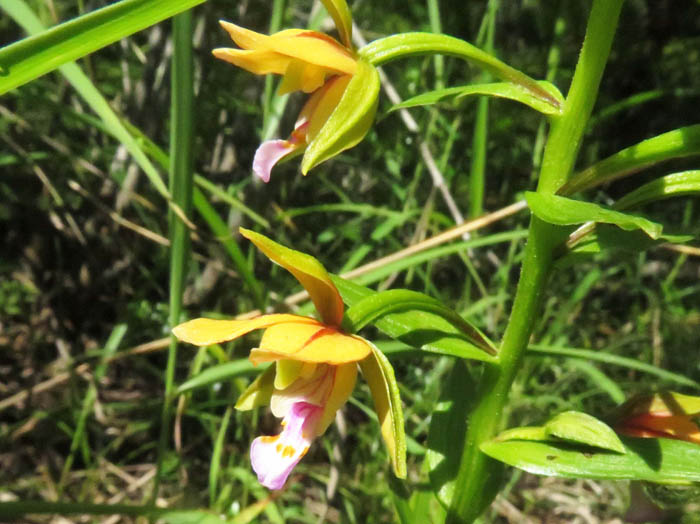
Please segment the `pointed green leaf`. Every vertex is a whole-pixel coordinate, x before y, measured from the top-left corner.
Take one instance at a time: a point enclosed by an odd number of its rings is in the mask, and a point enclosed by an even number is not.
[[[204,0],[123,0],[58,25],[37,35],[19,41],[0,49],[0,94],[22,85],[67,63],[87,55],[105,46],[204,2]],[[1,8],[9,6],[14,8],[22,2],[18,0],[3,0]]]
[[[556,107],[547,101],[543,101],[541,97],[535,96],[527,89],[518,84],[506,83],[487,83],[440,89],[420,94],[393,106],[390,111],[401,109],[434,104],[448,97],[462,98],[467,96],[484,95],[513,100],[524,104],[546,115],[557,115],[561,113],[561,108]],[[539,81],[539,85],[550,92],[563,104],[563,96],[554,85],[545,81]]]
[[[374,321],[374,325],[384,333],[409,345],[430,352],[462,358],[493,362],[497,359],[490,355],[467,339],[460,330],[440,316],[426,311],[411,311],[390,313]],[[332,279],[341,293],[345,302],[351,306],[363,298],[376,294],[373,290],[353,283],[334,275]]]
[[[306,174],[310,169],[360,142],[364,137],[373,123],[377,108],[380,85],[377,69],[365,61],[359,60],[357,71],[348,84],[339,103],[317,135],[308,146],[304,154],[301,167],[302,173]]]
[[[344,306],[339,293],[323,265],[313,256],[283,246],[265,236],[250,230],[239,228],[240,233],[247,238],[271,260],[291,272],[307,291],[324,323],[334,326],[340,326],[342,321]]]
[[[345,46],[350,49],[352,48],[352,20],[350,10],[347,4],[346,0],[321,0],[324,5],[333,19],[342,41]]]
[[[384,354],[372,344],[368,342],[373,352],[359,363],[364,377],[370,387],[383,438],[389,454],[395,475],[400,478],[406,478],[406,445],[403,415],[399,391],[392,366]]]
[[[614,207],[617,209],[626,209],[662,199],[687,195],[696,195],[700,194],[700,170],[693,170],[666,175],[654,180],[625,195],[616,202]]]
[[[425,294],[409,290],[399,289],[379,292],[361,299],[345,312],[344,324],[351,332],[357,332],[365,326],[389,314],[401,311],[406,312],[427,312],[437,315],[459,330],[471,343],[492,355],[496,355],[496,348],[490,340],[474,326],[439,301]]]
[[[274,385],[276,374],[275,365],[271,365],[263,372],[258,375],[258,376],[240,396],[235,405],[236,409],[241,411],[250,410],[256,407],[269,405],[272,394],[274,390]]]
[[[359,55],[374,65],[379,65],[388,61],[403,57],[427,54],[442,54],[455,56],[468,61],[489,72],[501,79],[523,87],[535,97],[559,110],[561,106],[560,100],[546,89],[539,85],[537,81],[508,65],[482,50],[463,40],[445,35],[432,33],[401,33],[377,40],[360,49]]]
[[[260,367],[256,367],[246,359],[242,359],[234,361],[228,362],[210,367],[181,384],[175,394],[180,395],[191,390],[199,388],[241,376],[254,375],[259,373]]]
[[[569,443],[540,442],[515,440],[505,441],[493,440],[483,443],[480,449],[486,454],[502,462],[535,474],[571,478],[583,478],[621,480],[643,480],[660,483],[681,483],[700,482],[700,445],[672,439],[643,439],[622,437],[621,441],[625,448],[625,454],[597,450],[589,447],[576,449]]]
[[[568,411],[559,414],[548,421],[543,428],[546,437],[554,437],[574,443],[586,445],[625,454],[625,448],[616,433],[606,424],[592,416],[585,413],[574,411]]]
[[[575,174],[557,193],[567,195],[581,191],[633,174],[646,168],[674,158],[680,158],[695,155],[700,155],[700,124],[677,129],[649,139],[627,148]]]
[[[540,426],[536,426],[532,427],[520,427],[510,428],[500,433],[495,439],[499,441],[518,440],[541,441],[546,441],[548,437],[544,427]]]
[[[526,192],[526,199],[533,214],[545,222],[558,225],[573,225],[593,222],[613,224],[625,230],[641,229],[652,239],[660,238],[663,226],[642,217],[613,210],[597,204],[575,200],[555,195],[530,192]]]

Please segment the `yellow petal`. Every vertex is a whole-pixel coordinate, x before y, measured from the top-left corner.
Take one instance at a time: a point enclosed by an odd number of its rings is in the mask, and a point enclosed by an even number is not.
[[[324,363],[336,365],[358,361],[366,357],[370,353],[371,349],[365,341],[359,337],[342,333],[334,329],[316,325],[297,323],[272,326],[266,330],[260,343],[260,347],[251,351],[250,359],[254,364],[284,358],[305,362]]]
[[[271,37],[266,35],[249,30],[245,28],[226,21],[220,20],[220,25],[227,31],[234,42],[243,49],[259,49],[270,48],[269,41]]]
[[[231,63],[252,73],[260,75],[269,74],[284,74],[287,70],[288,66],[292,59],[273,51],[265,50],[242,50],[227,48],[220,48],[212,50],[212,53],[215,57]]]
[[[300,90],[309,93],[315,91],[323,85],[328,71],[325,69],[302,61],[297,59],[290,59],[278,91],[280,95]]]
[[[352,392],[356,381],[357,371],[357,363],[351,363],[335,366],[332,388],[324,406],[324,410],[316,430],[316,435],[322,435],[333,421],[337,410],[345,403]]]
[[[357,68],[357,61],[349,51],[334,39],[324,34],[313,31],[307,31],[291,33],[284,31],[273,35],[264,45],[270,45],[269,49],[284,55],[296,58],[305,62],[326,68],[332,72],[348,74],[354,74]]]
[[[312,256],[290,249],[275,242],[265,236],[243,228],[239,228],[240,233],[252,242],[271,260],[291,272],[307,291],[311,298],[324,323],[333,326],[340,326],[342,319],[344,306],[339,293],[322,264]]]
[[[209,345],[235,339],[251,331],[279,324],[284,325],[291,323],[301,325],[308,325],[319,329],[320,323],[311,318],[288,314],[270,314],[247,320],[220,320],[201,318],[188,321],[173,328],[172,333],[182,341],[201,346]]]

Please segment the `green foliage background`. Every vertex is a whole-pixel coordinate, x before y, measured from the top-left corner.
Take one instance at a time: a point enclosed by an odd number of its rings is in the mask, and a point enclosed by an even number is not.
[[[70,470],[62,475],[94,367],[115,325],[127,326],[118,353],[167,335],[169,249],[157,239],[167,237],[167,206],[119,144],[102,132],[100,123],[59,73],[52,73],[3,96],[0,102],[0,222],[4,240],[0,265],[0,417],[0,492],[7,498],[110,502],[145,502],[149,483],[138,484],[154,466],[165,359],[163,350],[125,356],[109,363]],[[220,18],[267,33],[272,3],[210,1],[195,9],[195,169],[226,195],[204,192],[234,232],[239,225],[256,228],[280,242],[318,257],[330,271],[339,273],[391,253],[454,224],[421,159],[417,143],[426,140],[446,178],[451,193],[466,215],[475,100],[411,111],[421,126],[421,137],[408,132],[383,96],[376,126],[358,147],[302,177],[294,160],[277,167],[268,186],[253,180],[250,168],[263,123],[264,80],[215,60],[209,50],[230,44],[216,21]],[[657,248],[637,256],[610,255],[555,273],[542,317],[533,319],[538,346],[591,349],[646,363],[695,380],[695,388],[620,365],[533,352],[519,376],[509,409],[509,425],[538,424],[555,412],[574,408],[602,417],[626,395],[663,386],[694,393],[700,380],[700,265],[698,257]],[[700,121],[700,6],[693,1],[632,1],[626,3],[593,118],[580,157],[581,168],[648,137]],[[362,384],[343,413],[347,430],[332,429],[302,462],[288,489],[267,506],[264,515],[270,522],[393,522],[393,501],[405,487],[395,486],[370,408],[368,389]],[[248,380],[240,378],[191,395],[178,418],[179,451],[170,453],[162,496],[173,506],[208,507],[230,516],[267,495],[248,468],[248,444],[259,432],[274,432],[277,423],[265,410],[251,415],[226,412]],[[521,241],[511,241],[433,259],[372,284],[417,289],[445,301],[497,340],[503,332],[518,271]],[[163,23],[89,56],[79,63],[116,111],[163,149],[169,141],[169,24]],[[497,56],[535,78],[546,78],[552,46],[561,58],[552,81],[566,93],[583,36],[589,2],[502,2],[497,17],[495,48]],[[623,514],[628,496],[624,484],[562,481],[513,472],[503,496],[485,519],[518,522],[523,515],[572,522],[584,513],[600,521]],[[485,210],[493,211],[513,202],[534,185],[533,153],[541,117],[521,105],[495,99],[490,104]],[[219,242],[198,220],[185,300],[188,315],[235,315],[254,309],[255,303]],[[449,358],[423,357],[395,359],[409,435],[409,490],[427,489],[421,468],[430,418],[451,365]],[[353,18],[368,40],[400,31],[431,30],[426,2],[352,1]],[[437,87],[469,83],[479,73],[447,58],[439,76],[433,58],[418,58],[390,64],[384,69],[404,99]],[[443,32],[476,42],[486,2],[439,1]],[[240,242],[271,306],[298,290],[295,280]],[[697,201],[685,197],[647,206],[646,215],[700,235]],[[217,361],[245,356],[254,336],[216,353],[182,347],[177,368],[178,381]],[[697,158],[678,160],[595,191],[595,200],[605,204],[660,174],[697,167]],[[105,2],[31,1],[47,26],[103,6]],[[283,27],[306,27],[312,2],[295,0],[284,9]],[[528,217],[523,212],[478,233],[482,236],[525,228]],[[276,136],[287,134],[303,101],[299,95],[291,97]],[[212,453],[223,420],[229,420],[214,480],[210,477]],[[3,45],[24,36],[4,15],[0,20]],[[66,378],[43,392],[12,397],[67,370]],[[118,224],[125,219],[156,235],[155,240]],[[566,27],[555,37],[557,19]]]

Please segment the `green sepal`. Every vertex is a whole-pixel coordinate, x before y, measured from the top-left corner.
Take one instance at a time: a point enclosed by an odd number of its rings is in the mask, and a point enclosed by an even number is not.
[[[395,475],[399,478],[405,478],[407,473],[406,460],[406,439],[404,429],[404,421],[399,390],[391,364],[383,353],[373,344],[368,342],[373,351],[366,358],[359,362],[363,375],[369,386],[373,399],[381,430],[382,437],[386,445]]]
[[[256,407],[269,405],[271,396],[273,395],[276,370],[276,366],[271,365],[255,379],[241,395],[235,405],[236,409],[241,411],[250,410]]]
[[[461,331],[440,316],[427,311],[401,311],[387,314],[373,322],[374,326],[387,335],[408,345],[429,352],[467,359],[472,359],[490,362],[496,362],[497,358],[491,355],[468,340]],[[341,294],[345,303],[352,306],[362,299],[377,293],[372,290],[331,274],[332,280]]]
[[[368,324],[391,313],[415,311],[417,315],[421,312],[431,313],[440,317],[456,328],[475,346],[492,355],[497,353],[495,346],[483,333],[451,309],[432,297],[416,291],[400,289],[379,292],[361,299],[346,310],[343,326],[350,331],[357,332]]]
[[[643,480],[660,483],[677,484],[687,484],[700,481],[700,445],[679,440],[669,439],[634,438],[622,437],[621,441],[625,449],[625,454],[588,447],[574,446],[569,442],[513,440],[503,441],[496,439],[484,442],[480,447],[481,451],[495,459],[534,474],[570,478],[582,478],[620,480]]]
[[[348,49],[352,48],[352,20],[350,10],[347,4],[346,0],[321,0],[327,10],[334,21],[342,42]]]
[[[495,83],[476,84],[440,89],[420,94],[391,107],[389,111],[419,106],[432,105],[448,97],[453,97],[460,99],[467,96],[482,95],[508,99],[522,103],[548,116],[561,114],[561,108],[553,105],[549,101],[545,101],[539,96],[533,95],[531,91],[518,84],[500,82],[502,83]],[[555,85],[545,81],[538,81],[538,85],[547,90],[563,104],[563,97]]]
[[[309,144],[304,154],[301,166],[302,173],[306,174],[312,168],[360,142],[368,132],[374,120],[377,108],[380,85],[378,70],[366,61],[359,60],[356,72],[348,84],[338,104],[317,135]]]
[[[525,196],[529,207],[534,215],[546,222],[557,225],[571,225],[582,224],[587,222],[606,223],[615,225],[625,230],[633,230],[640,229],[653,239],[657,239],[662,235],[663,226],[640,216],[619,212],[594,203],[575,200],[551,194],[526,192]]]

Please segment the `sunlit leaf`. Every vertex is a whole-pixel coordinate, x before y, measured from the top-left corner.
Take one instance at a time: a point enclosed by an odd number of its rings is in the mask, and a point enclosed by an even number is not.
[[[463,40],[442,34],[428,33],[401,33],[377,40],[360,49],[359,54],[375,66],[393,60],[404,57],[436,53],[455,56],[468,61],[489,72],[498,78],[520,86],[531,93],[535,97],[550,105],[558,111],[561,106],[561,101],[536,81],[518,70],[506,64],[490,54]]]
[[[587,189],[633,174],[646,168],[671,159],[696,155],[700,155],[700,124],[677,129],[646,140],[623,150],[575,174],[557,193],[564,195],[568,195]]]
[[[642,217],[613,210],[594,203],[575,200],[555,195],[530,192],[526,192],[526,199],[533,214],[545,222],[558,225],[574,225],[589,222],[607,223],[615,225],[625,230],[631,230],[640,229],[653,239],[660,238],[662,231],[662,226]]]
[[[405,312],[390,313],[373,322],[377,328],[391,337],[400,340],[406,344],[429,352],[469,359],[473,359],[494,362],[495,358],[476,346],[455,327],[440,316],[426,311],[411,311]],[[336,276],[331,276],[347,305],[351,306],[365,297],[375,294],[373,290],[358,285]]]
[[[401,311],[406,312],[426,312],[434,314],[445,320],[455,327],[471,342],[476,346],[493,355],[497,354],[496,349],[492,342],[474,326],[439,301],[425,294],[409,290],[398,289],[375,293],[360,300],[346,311],[344,322],[353,332],[358,331],[368,324],[389,314]]]
[[[207,368],[200,373],[186,381],[178,387],[177,394],[182,394],[189,391],[241,376],[248,376],[260,373],[261,366],[255,367],[247,358],[234,361],[228,362]]]
[[[482,443],[481,450],[486,454],[505,463],[535,474],[573,478],[585,478],[619,480],[644,480],[661,483],[679,483],[700,482],[700,445],[677,440],[665,439],[644,439],[621,437],[626,453],[617,453],[586,446],[572,447],[572,443],[561,443],[514,440],[505,441],[493,440]]]
[[[592,416],[585,413],[574,411],[569,411],[558,414],[548,421],[544,426],[545,435],[549,438],[554,437],[574,443],[586,445],[625,454],[625,449],[617,434],[608,425]]]
[[[673,197],[677,197],[687,195],[700,195],[700,170],[688,171],[670,174],[654,180],[625,195],[616,202],[614,207],[617,209],[626,209],[645,204],[649,202]]]
[[[543,101],[541,97],[535,96],[527,89],[518,84],[506,83],[487,83],[440,89],[420,94],[391,107],[389,111],[420,106],[431,105],[449,97],[454,97],[458,99],[468,96],[483,95],[513,100],[524,104],[546,115],[556,115],[561,113],[561,109],[554,106],[549,102]],[[541,81],[537,83],[549,91],[563,103],[563,99],[555,86],[548,82]]]
[[[67,63],[87,55],[103,47],[204,2],[204,0],[122,0],[82,16],[67,21],[37,35],[19,41],[0,49],[0,94],[22,85]],[[17,5],[23,3],[19,0],[3,0],[0,9],[12,4]]]

